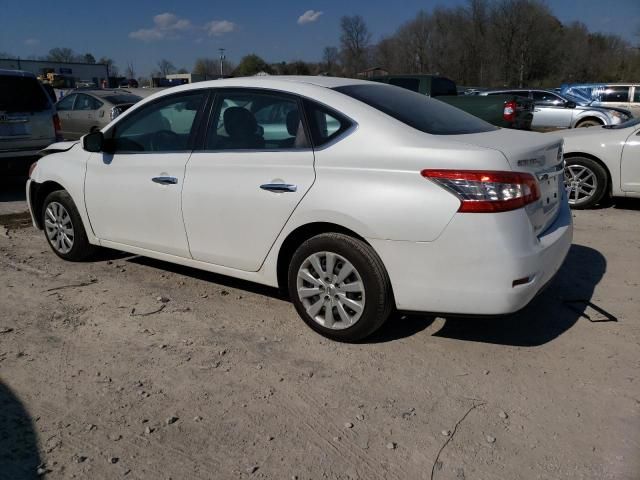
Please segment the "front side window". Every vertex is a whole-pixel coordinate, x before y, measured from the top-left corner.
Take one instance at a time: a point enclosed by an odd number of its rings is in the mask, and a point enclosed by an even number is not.
[[[635,86],[634,93],[633,102],[636,103],[640,103],[640,86]]]
[[[72,110],[73,108],[74,102],[77,96],[78,95],[72,94],[74,95],[70,95],[66,96],[62,99],[56,104],[56,109],[59,111],[65,111]]]
[[[606,87],[602,92],[600,96],[600,102],[629,102],[629,87],[625,86],[612,86],[610,87]]]
[[[116,124],[113,131],[113,139],[115,151],[154,152],[190,150],[191,146],[190,140],[196,128],[195,118],[202,106],[206,96],[205,92],[199,91],[173,95],[156,101],[139,109]]]
[[[431,97],[444,96],[457,96],[457,89],[455,83],[451,80],[441,77],[433,77],[431,85]]]
[[[397,78],[392,78],[389,80],[389,84],[410,90],[415,92],[419,92],[420,80],[417,78],[404,78],[401,77]]]
[[[215,111],[206,140],[206,150],[243,150],[290,149],[305,148],[309,146],[304,127],[298,101],[293,97],[271,93],[262,93],[249,91],[221,92],[217,97]]]
[[[362,102],[413,128],[426,133],[438,135],[449,135],[479,133],[497,130],[497,128],[481,119],[440,101],[420,94],[396,87],[382,84],[371,85],[367,84],[358,84],[338,87],[335,90]]]
[[[561,98],[554,94],[547,92],[536,91],[532,92],[534,103],[537,105],[553,106],[560,105],[564,104],[564,102]]]

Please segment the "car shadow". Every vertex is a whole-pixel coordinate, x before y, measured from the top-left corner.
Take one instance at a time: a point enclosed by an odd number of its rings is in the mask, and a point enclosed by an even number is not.
[[[591,301],[594,290],[606,272],[606,260],[600,252],[589,247],[573,244],[564,263],[553,281],[524,309],[512,315],[493,317],[458,317],[429,314],[405,314],[397,311],[376,333],[359,343],[385,343],[412,336],[428,328],[438,316],[445,319],[444,326],[432,335],[459,340],[526,347],[534,347],[550,342],[568,330],[581,318],[594,323],[601,322],[617,321],[617,317]],[[223,286],[242,290],[283,300],[288,298],[276,288],[141,256],[128,256],[125,261],[190,277]],[[121,253],[112,251],[115,256]]]
[[[636,211],[640,210],[640,199],[636,198],[617,198],[613,200],[613,208],[617,209],[626,210],[636,210]]]
[[[460,340],[523,347],[536,347],[550,342],[571,328],[581,318],[592,322],[617,321],[617,317],[591,301],[595,287],[603,277],[606,271],[606,260],[598,251],[588,247],[573,244],[564,264],[552,282],[523,310],[512,315],[492,318],[446,318],[444,325],[434,336]]]
[[[26,201],[26,190],[25,188],[27,177],[20,175],[0,175],[0,202],[11,202]]]
[[[5,383],[0,381],[0,478],[5,478],[13,480],[30,480],[38,477],[38,467],[42,464],[38,448],[37,434],[32,419],[22,403]]]

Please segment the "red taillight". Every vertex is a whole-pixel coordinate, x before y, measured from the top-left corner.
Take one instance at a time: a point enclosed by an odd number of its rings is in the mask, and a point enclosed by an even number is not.
[[[508,122],[512,122],[516,120],[517,102],[515,101],[509,101],[504,104],[503,116],[504,120]]]
[[[461,202],[458,212],[477,213],[502,212],[518,209],[536,201],[541,197],[537,181],[531,174],[525,173],[494,171],[448,170],[436,170],[426,169],[421,172],[422,176],[429,179],[457,196]]]
[[[55,133],[56,141],[62,141],[63,139],[61,125],[59,117],[57,114],[53,114],[53,124]]]

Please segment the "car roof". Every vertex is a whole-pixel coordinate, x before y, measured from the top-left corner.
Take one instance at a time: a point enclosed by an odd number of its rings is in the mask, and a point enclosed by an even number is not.
[[[28,77],[35,78],[34,74],[30,72],[19,70],[0,69],[0,75],[5,76],[9,76]]]

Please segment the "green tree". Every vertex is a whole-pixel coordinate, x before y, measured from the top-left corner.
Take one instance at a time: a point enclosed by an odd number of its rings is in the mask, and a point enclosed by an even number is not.
[[[271,69],[269,66],[262,58],[255,54],[249,54],[242,58],[235,70],[234,73],[237,76],[251,76],[256,74],[260,72],[271,73]]]
[[[87,53],[82,56],[83,60],[81,60],[85,63],[95,64],[96,62],[96,60],[94,56],[90,53]]]

